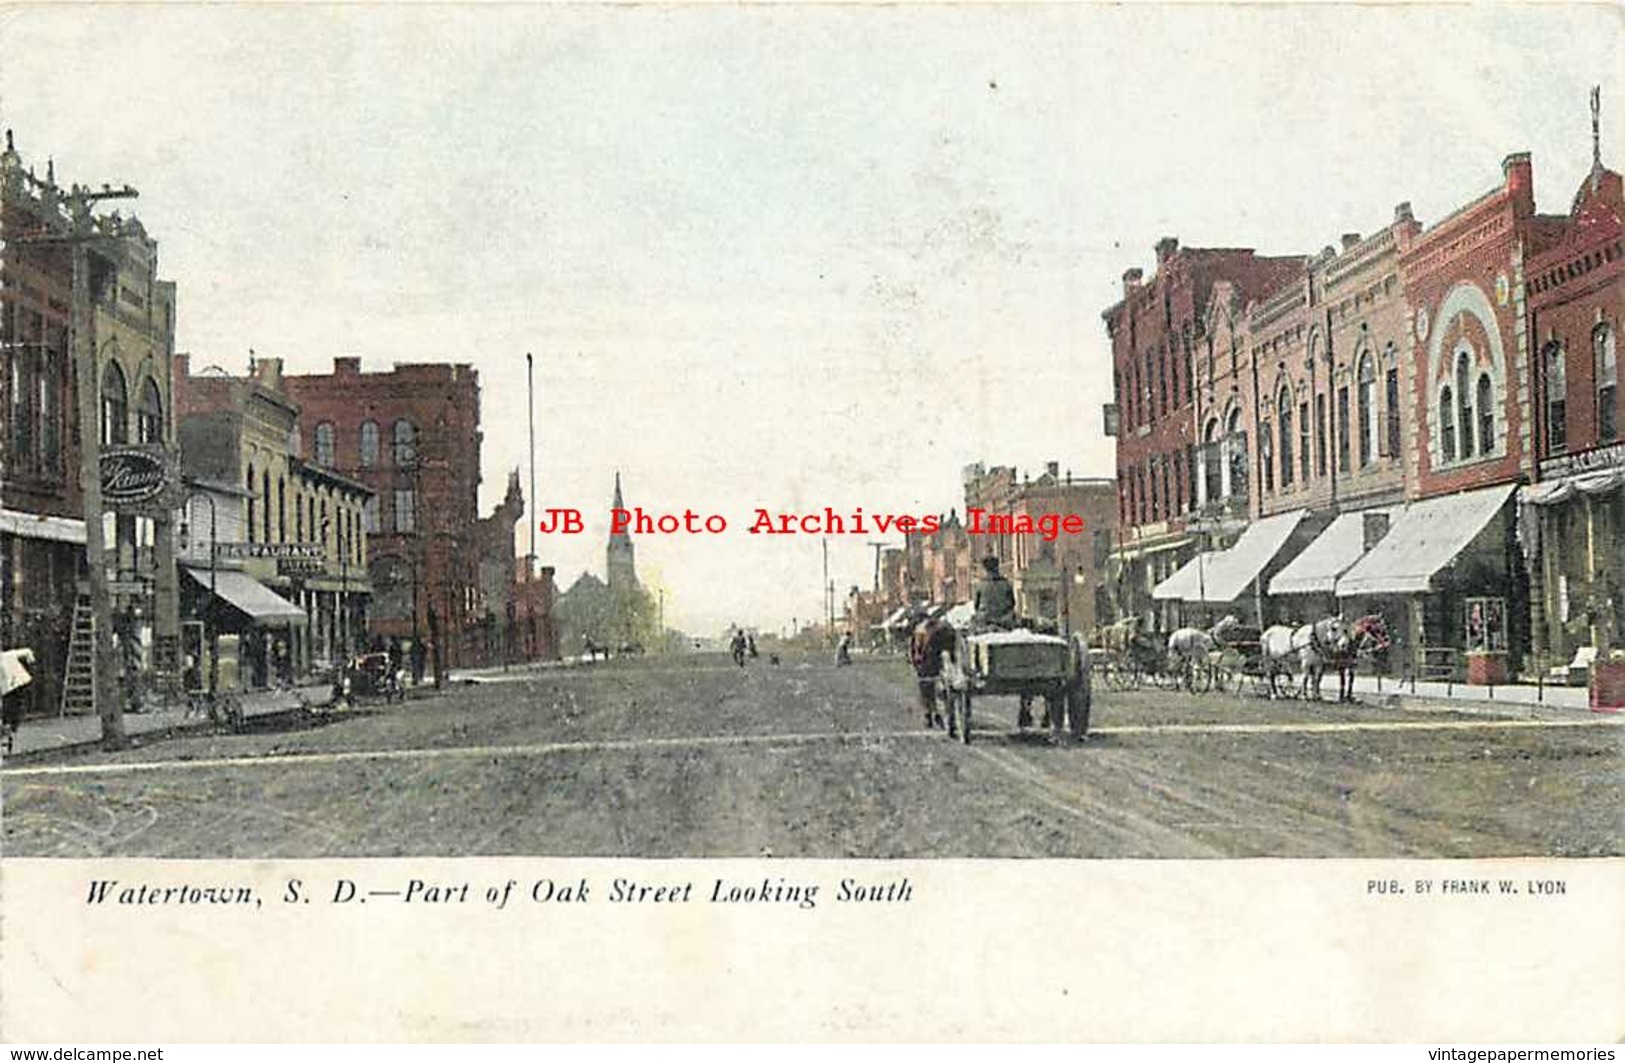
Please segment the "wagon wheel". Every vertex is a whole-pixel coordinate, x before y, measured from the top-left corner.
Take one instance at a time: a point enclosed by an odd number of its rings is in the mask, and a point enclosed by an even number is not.
[[[1069,689],[1066,695],[1065,704],[1069,734],[1074,741],[1081,740],[1088,731],[1091,700],[1086,685],[1080,682]]]
[[[1227,665],[1221,663],[1213,665],[1210,671],[1212,690],[1221,693],[1235,689],[1236,681],[1235,672]]]
[[[1193,663],[1187,666],[1191,669],[1190,677],[1191,681],[1190,685],[1193,693],[1206,693],[1213,689],[1218,665],[1210,660],[1199,667]]]

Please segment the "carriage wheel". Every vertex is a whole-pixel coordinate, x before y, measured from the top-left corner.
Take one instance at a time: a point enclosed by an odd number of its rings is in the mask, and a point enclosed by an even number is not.
[[[1211,672],[1211,682],[1213,690],[1221,693],[1235,689],[1235,675],[1230,669],[1223,665],[1215,665]]]
[[[1191,666],[1191,688],[1194,693],[1206,693],[1213,689],[1215,682],[1215,674],[1218,667],[1210,662],[1199,668],[1193,664]]]
[[[1071,738],[1075,741],[1081,740],[1088,730],[1091,699],[1081,683],[1068,690],[1065,700],[1068,728]]]

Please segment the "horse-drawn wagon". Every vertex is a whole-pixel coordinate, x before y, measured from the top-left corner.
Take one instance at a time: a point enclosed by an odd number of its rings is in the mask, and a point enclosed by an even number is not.
[[[940,688],[951,729],[967,744],[971,741],[974,700],[986,696],[1018,696],[1022,703],[1017,726],[1029,726],[1028,707],[1034,699],[1043,699],[1052,737],[1080,739],[1087,733],[1091,699],[1091,656],[1087,646],[1077,636],[1063,637],[1022,628],[1008,631],[959,632],[956,641],[957,668],[949,668]]]

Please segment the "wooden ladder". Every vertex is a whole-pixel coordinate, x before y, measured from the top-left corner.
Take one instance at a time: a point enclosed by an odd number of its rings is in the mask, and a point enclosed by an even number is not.
[[[62,700],[59,715],[76,714],[94,714],[97,710],[95,700],[95,659],[96,625],[88,591],[81,591],[77,597],[74,610],[63,685]]]

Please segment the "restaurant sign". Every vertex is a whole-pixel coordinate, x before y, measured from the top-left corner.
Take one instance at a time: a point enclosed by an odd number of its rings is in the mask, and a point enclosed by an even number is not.
[[[99,456],[99,465],[102,500],[107,509],[120,513],[147,513],[167,509],[169,489],[176,481],[172,457],[159,445],[103,447]]]
[[[320,561],[324,555],[324,549],[321,543],[303,543],[285,542],[275,543],[253,542],[222,542],[217,545],[217,557],[221,559],[274,559],[280,561],[291,559],[306,559]]]

